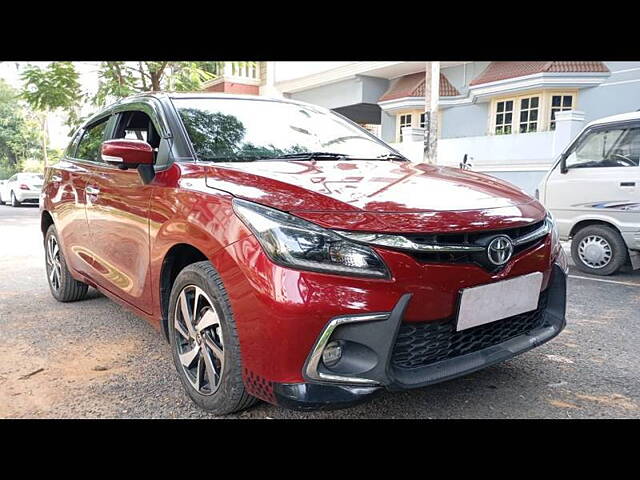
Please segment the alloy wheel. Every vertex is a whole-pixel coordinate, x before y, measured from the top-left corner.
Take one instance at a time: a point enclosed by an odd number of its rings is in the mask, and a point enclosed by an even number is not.
[[[602,268],[609,264],[613,256],[611,246],[606,239],[598,235],[589,235],[581,240],[578,246],[578,254],[581,261],[587,266],[591,268],[598,269]]]
[[[194,285],[188,285],[181,290],[175,307],[173,327],[176,331],[175,340],[175,345],[182,368],[190,384],[202,395],[211,395],[217,390],[221,383],[224,364],[224,343],[220,319],[209,296],[199,287]]]
[[[46,256],[47,270],[49,282],[52,288],[57,292],[60,288],[61,282],[61,275],[62,267],[60,257],[60,252],[58,243],[54,235],[50,235],[47,241]]]

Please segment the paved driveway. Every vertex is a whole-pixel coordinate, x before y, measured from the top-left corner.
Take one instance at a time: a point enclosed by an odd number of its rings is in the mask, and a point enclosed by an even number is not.
[[[0,207],[0,417],[25,418],[91,418],[100,417],[207,418],[211,416],[195,407],[184,394],[171,362],[168,344],[152,327],[93,290],[87,300],[70,304],[57,303],[50,295],[46,281],[37,207]],[[287,411],[262,403],[236,417],[243,418],[585,418],[640,417],[640,273],[629,272],[613,277],[592,279],[573,271],[569,284],[568,326],[562,334],[548,344],[504,363],[456,380],[417,390],[395,394],[385,393],[373,401],[347,410],[307,413]]]

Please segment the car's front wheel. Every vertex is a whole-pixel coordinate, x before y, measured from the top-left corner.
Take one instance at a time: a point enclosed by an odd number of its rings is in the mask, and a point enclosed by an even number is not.
[[[218,274],[209,262],[203,261],[186,266],[178,275],[172,287],[168,317],[168,330],[174,363],[181,381],[191,399],[202,408],[218,415],[233,413],[247,408],[254,404],[257,400],[246,392],[242,378],[242,363],[237,332],[226,292]]]
[[[618,232],[611,228],[603,225],[592,225],[581,229],[574,236],[572,240],[571,247],[572,258],[578,269],[586,273],[598,275],[611,275],[620,269],[626,262],[628,255],[626,245],[623,239]]]
[[[45,251],[46,269],[47,277],[51,293],[59,302],[70,302],[80,300],[85,297],[88,290],[88,285],[73,278],[68,269],[59,242],[56,229],[54,225],[50,225],[45,236]]]

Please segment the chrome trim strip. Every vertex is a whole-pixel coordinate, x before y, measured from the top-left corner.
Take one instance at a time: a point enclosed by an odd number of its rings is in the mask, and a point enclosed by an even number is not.
[[[527,234],[516,239],[512,239],[513,246],[516,246],[536,240],[546,235],[551,232],[551,226],[549,221],[545,220],[544,224],[536,230]]]
[[[117,162],[118,163],[122,163],[124,162],[123,158],[109,155],[101,154],[101,157],[104,162],[109,162],[113,163]]]
[[[374,314],[352,315],[335,317],[328,323],[320,334],[311,352],[305,369],[305,373],[308,378],[312,380],[331,382],[337,382],[355,384],[362,384],[377,385],[379,383],[373,380],[355,377],[348,377],[323,373],[318,370],[321,360],[323,351],[335,329],[339,326],[344,324],[358,322],[387,320],[391,313],[376,313]]]
[[[376,234],[356,232],[336,231],[335,229],[334,232],[348,239],[364,243],[386,247],[408,250],[434,252],[471,252],[484,251],[486,247],[463,245],[445,245],[423,244],[418,244],[401,235]]]
[[[470,245],[459,245],[418,244],[401,235],[383,234],[334,230],[334,232],[350,240],[368,244],[405,250],[429,252],[478,252],[485,251],[487,247]],[[514,239],[507,235],[511,240],[513,245],[516,246],[536,240],[550,233],[552,228],[548,220],[545,220],[544,224],[536,230],[520,237]]]

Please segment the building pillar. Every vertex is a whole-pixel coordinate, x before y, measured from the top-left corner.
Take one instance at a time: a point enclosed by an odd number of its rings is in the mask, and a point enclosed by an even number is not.
[[[261,82],[259,89],[259,95],[278,98],[282,98],[284,96],[275,85],[276,78],[275,74],[276,62],[270,61],[268,62],[261,62],[260,68]]]
[[[437,134],[438,128],[437,124],[438,114],[440,68],[440,62],[426,62],[425,75],[425,124],[424,147],[424,161],[433,164],[437,163]]]
[[[557,112],[555,115],[555,131],[553,139],[553,145],[552,152],[555,159],[569,144],[582,129],[584,126],[584,120],[585,116],[584,112],[575,110],[567,110],[569,111]]]

